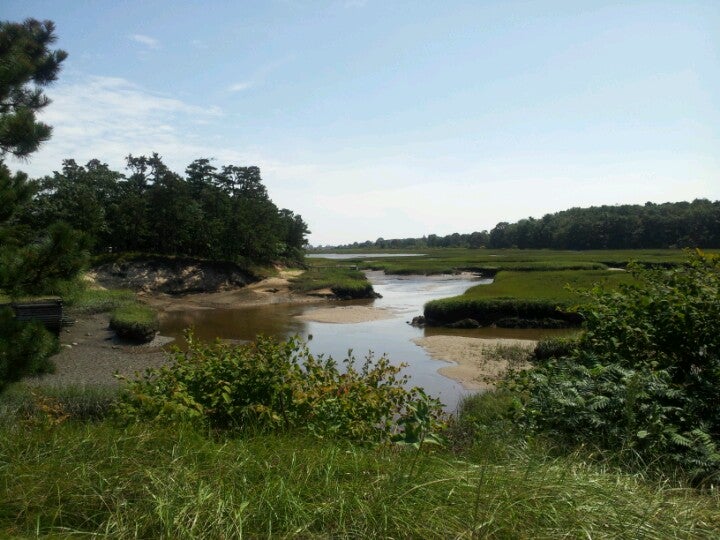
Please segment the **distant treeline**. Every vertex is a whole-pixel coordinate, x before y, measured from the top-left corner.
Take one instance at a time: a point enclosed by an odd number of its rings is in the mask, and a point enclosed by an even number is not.
[[[60,220],[90,237],[94,253],[139,251],[160,254],[189,256],[220,260],[259,262],[282,258],[301,259],[308,229],[300,216],[287,209],[278,209],[269,197],[257,167],[222,166],[219,170],[206,159],[197,159],[186,168],[184,177],[170,170],[156,153],[149,157],[127,157],[128,176],[112,169],[95,159],[82,166],[71,160],[63,161],[62,171],[35,181],[37,194],[18,218],[21,224],[39,229]]]
[[[455,233],[445,236],[429,235],[421,238],[383,239],[339,246],[343,248],[430,248],[435,247],[565,249],[578,250],[601,249],[638,249],[695,247],[714,248],[720,247],[720,202],[698,199],[691,202],[683,202],[656,204],[607,206],[571,209],[546,215],[540,219],[530,218],[513,223],[500,222],[490,231],[475,232],[468,234]]]

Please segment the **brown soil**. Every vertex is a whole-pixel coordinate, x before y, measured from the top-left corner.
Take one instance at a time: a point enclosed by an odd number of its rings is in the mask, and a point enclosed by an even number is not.
[[[138,293],[139,298],[160,311],[183,311],[195,309],[203,309],[245,307],[278,303],[305,303],[318,302],[318,296],[292,292],[289,279],[300,274],[303,270],[281,270],[278,276],[265,279],[238,289],[215,292],[185,294],[180,296],[160,293]]]

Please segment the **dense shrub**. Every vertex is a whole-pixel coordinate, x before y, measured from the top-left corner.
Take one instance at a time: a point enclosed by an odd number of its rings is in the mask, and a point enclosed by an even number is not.
[[[318,435],[365,441],[383,441],[398,437],[416,443],[438,427],[441,408],[438,401],[430,398],[419,388],[405,388],[409,377],[400,374],[402,367],[392,365],[386,357],[375,359],[370,355],[359,366],[351,356],[339,364],[329,357],[313,356],[303,341],[293,338],[280,342],[259,336],[255,343],[237,346],[218,341],[211,343],[199,341],[187,333],[188,352],[174,351],[172,365],[148,371],[139,379],[129,382],[122,396],[118,410],[120,417],[129,420],[159,419],[197,423],[212,429],[250,429],[264,431],[304,429]]]
[[[149,307],[142,304],[124,304],[113,310],[110,321],[110,328],[114,330],[118,336],[130,340],[142,342],[147,342],[151,341],[159,330],[159,324],[157,313]]]
[[[571,354],[573,350],[577,345],[578,337],[553,337],[538,341],[533,353],[533,357],[535,361],[544,361],[553,358],[559,358],[567,356]]]
[[[610,292],[597,288],[589,294],[590,302],[579,310],[585,320],[585,332],[567,356],[549,359],[533,370],[516,375],[512,384],[526,396],[523,416],[531,425],[572,443],[594,444],[602,448],[627,451],[645,461],[671,461],[685,469],[697,480],[716,481],[720,478],[720,322],[720,257],[696,254],[682,267],[667,269],[631,269],[639,283]]]
[[[53,365],[48,358],[58,350],[58,340],[39,322],[22,322],[15,319],[12,310],[8,307],[2,307],[0,311],[0,390],[9,382],[15,381],[25,376],[39,374],[52,371]]]

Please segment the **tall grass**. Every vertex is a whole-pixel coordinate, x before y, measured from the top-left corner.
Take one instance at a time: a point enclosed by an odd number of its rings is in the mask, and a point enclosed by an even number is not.
[[[464,537],[516,538],[602,537],[619,538],[712,538],[720,525],[717,497],[670,486],[645,482],[641,476],[623,474],[588,464],[578,456],[555,458],[519,444],[503,454],[465,458],[445,451],[430,452],[388,447],[369,448],[287,434],[218,441],[179,428],[136,427],[121,429],[108,424],[90,425],[67,423],[28,430],[24,425],[1,428],[0,447],[0,535],[68,537],[87,534],[116,538],[235,538],[246,537],[433,538]]]

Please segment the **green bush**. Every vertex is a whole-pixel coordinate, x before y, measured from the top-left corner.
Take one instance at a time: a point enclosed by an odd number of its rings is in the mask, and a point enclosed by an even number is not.
[[[438,401],[430,398],[419,388],[406,389],[408,377],[399,375],[402,367],[393,366],[385,356],[378,359],[369,356],[358,366],[351,355],[340,365],[331,358],[312,356],[304,342],[294,337],[282,342],[260,336],[255,343],[237,346],[218,341],[211,343],[199,341],[187,333],[188,352],[174,351],[172,365],[147,371],[144,376],[128,383],[118,408],[119,416],[126,420],[190,421],[214,429],[248,429],[264,431],[303,429],[317,435],[364,441],[383,441],[398,437],[409,442],[417,442],[439,427],[441,408]]]
[[[142,342],[147,342],[151,341],[159,330],[159,321],[156,312],[148,306],[141,304],[125,304],[117,308],[112,312],[110,322],[110,328],[114,330],[118,336],[130,340]]]
[[[559,358],[567,356],[571,354],[573,350],[577,345],[578,337],[553,337],[538,341],[533,353],[533,359],[536,361],[544,361],[553,358]]]
[[[58,351],[58,340],[39,322],[22,322],[15,319],[12,310],[8,307],[2,307],[0,311],[0,390],[8,383],[29,375],[36,375],[52,371],[54,367],[49,359],[51,355]]]
[[[644,462],[670,463],[680,466],[697,481],[716,481],[720,479],[720,279],[720,257],[696,254],[684,266],[668,269],[631,269],[638,282],[615,291],[592,290],[589,304],[579,310],[585,320],[585,330],[576,347],[566,356],[548,361],[533,370],[517,374],[510,385],[526,396],[523,419],[532,426],[571,443],[591,444],[635,457]]]

